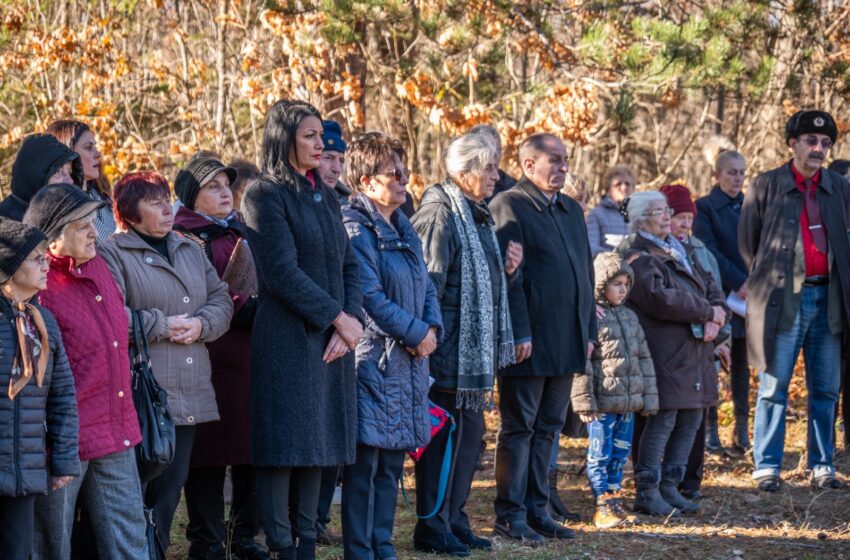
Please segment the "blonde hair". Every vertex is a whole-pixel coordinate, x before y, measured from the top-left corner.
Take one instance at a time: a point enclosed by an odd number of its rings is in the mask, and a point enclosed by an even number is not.
[[[714,173],[719,174],[731,161],[735,160],[746,161],[743,155],[734,150],[723,150],[716,156],[714,167]]]

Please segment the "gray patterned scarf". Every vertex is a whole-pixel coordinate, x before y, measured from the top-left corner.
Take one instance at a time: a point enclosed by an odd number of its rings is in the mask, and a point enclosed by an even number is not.
[[[656,236],[641,229],[638,233],[643,237],[672,257],[684,267],[689,273],[694,274],[684,247],[673,234],[668,234],[667,239],[663,240]]]
[[[499,301],[496,307],[498,314],[498,338],[493,334],[494,320],[494,306],[490,270],[470,208],[460,188],[450,180],[443,182],[443,188],[450,200],[453,219],[461,240],[461,296],[458,352],[459,360],[456,406],[460,409],[479,410],[493,406],[494,373],[497,368],[503,368],[515,362],[514,342],[507,298],[507,282],[497,240],[492,226],[488,227],[497,255],[501,277]],[[496,349],[492,347],[496,340]]]

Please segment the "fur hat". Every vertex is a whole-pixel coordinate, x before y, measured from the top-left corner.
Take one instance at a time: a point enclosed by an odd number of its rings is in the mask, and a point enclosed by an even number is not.
[[[807,111],[798,111],[790,118],[786,125],[785,137],[787,146],[792,138],[797,138],[803,134],[811,133],[827,135],[831,140],[833,144],[836,142],[838,134],[837,126],[832,116],[827,112],[815,110],[809,110]]]
[[[31,226],[10,219],[0,218],[0,284],[7,282],[17,271],[31,252],[47,239],[42,232]]]

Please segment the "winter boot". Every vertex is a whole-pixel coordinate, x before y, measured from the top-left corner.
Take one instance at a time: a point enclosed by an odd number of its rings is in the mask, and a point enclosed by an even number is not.
[[[300,538],[297,547],[297,560],[315,560],[316,544],[316,540],[312,539]]]
[[[297,560],[296,555],[296,547],[292,545],[283,549],[269,549],[269,560]]]
[[[746,453],[751,447],[748,431],[748,418],[745,416],[736,416],[733,438],[733,448],[734,448],[742,453]]]
[[[718,429],[718,416],[716,407],[710,407],[706,418],[705,447],[708,451],[714,452],[718,452],[722,451],[722,445],[720,441]]]
[[[581,519],[579,514],[570,511],[561,499],[558,493],[557,482],[557,471],[553,470],[548,473],[549,493],[549,501],[548,508],[554,519],[559,522],[568,521],[577,522]]]
[[[666,517],[677,517],[680,515],[678,510],[670,504],[666,502],[660,493],[658,483],[659,473],[649,471],[636,473],[636,496],[633,509],[637,512],[652,515],[658,515]]]
[[[698,513],[700,507],[698,503],[688,500],[682,496],[677,488],[678,484],[671,480],[662,480],[660,487],[660,494],[664,501],[686,514]]]
[[[639,520],[635,515],[628,512],[623,506],[622,494],[619,492],[608,494],[608,504],[615,512],[619,516],[623,519],[625,524],[636,524]]]
[[[596,528],[607,529],[617,527],[623,525],[625,521],[623,517],[619,515],[612,506],[610,498],[603,496],[599,496],[596,501],[596,509],[593,518],[593,523]]]

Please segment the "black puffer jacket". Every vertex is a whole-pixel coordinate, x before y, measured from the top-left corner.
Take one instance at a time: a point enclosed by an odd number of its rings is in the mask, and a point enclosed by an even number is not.
[[[452,216],[450,199],[441,185],[437,184],[426,190],[418,208],[411,221],[422,242],[423,252],[430,276],[435,286],[443,320],[443,341],[430,357],[430,373],[435,380],[433,387],[438,389],[455,390],[457,385],[459,331],[461,288],[461,240]],[[499,248],[494,245],[491,230],[495,225],[485,204],[477,204],[467,199],[473,218],[477,225],[480,241],[489,265],[492,282],[493,302],[499,302],[501,286],[501,271],[497,252]],[[494,309],[494,322],[498,322],[498,311]],[[494,324],[494,333],[498,332],[498,325]]]
[[[78,476],[80,472],[78,445],[78,417],[74,382],[59,330],[51,313],[33,301],[43,316],[50,340],[50,355],[42,387],[37,386],[35,380],[31,380],[13,400],[7,397],[13,358],[17,352],[16,330],[13,324],[14,314],[7,298],[0,296],[0,386],[3,390],[0,394],[0,496],[15,497],[47,493],[49,476]]]
[[[11,189],[12,193],[0,202],[0,215],[17,221],[21,221],[31,199],[61,167],[70,161],[79,166],[79,156],[73,151],[51,135],[45,134],[34,134],[25,138],[16,156],[12,169]]]

